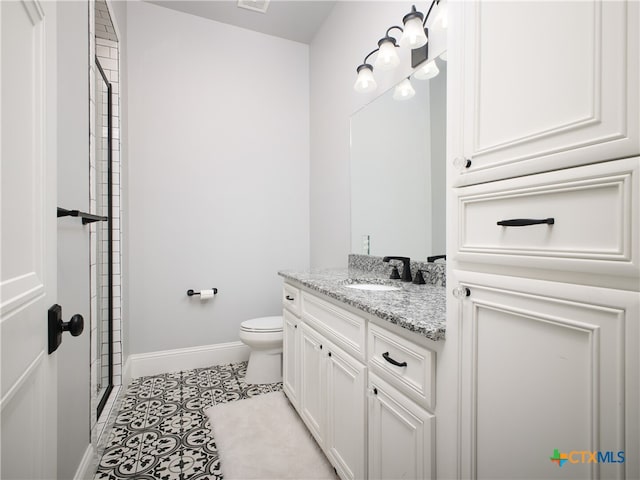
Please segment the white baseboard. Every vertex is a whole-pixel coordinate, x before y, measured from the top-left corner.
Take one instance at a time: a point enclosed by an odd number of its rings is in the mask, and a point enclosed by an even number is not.
[[[74,476],[74,480],[89,480],[93,478],[95,473],[97,469],[97,460],[94,449],[93,445],[89,444],[85,452],[76,472]]]
[[[249,358],[250,349],[241,342],[233,342],[195,347],[129,355],[125,367],[125,375],[123,375],[123,384],[127,374],[129,379],[144,376],[154,375],[217,365],[245,361]]]

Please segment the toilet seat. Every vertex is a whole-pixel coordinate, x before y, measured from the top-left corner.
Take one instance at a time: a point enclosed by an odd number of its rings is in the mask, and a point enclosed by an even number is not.
[[[268,333],[283,332],[283,323],[282,316],[271,316],[269,317],[264,317],[256,318],[244,321],[241,324],[241,331],[249,332]]]

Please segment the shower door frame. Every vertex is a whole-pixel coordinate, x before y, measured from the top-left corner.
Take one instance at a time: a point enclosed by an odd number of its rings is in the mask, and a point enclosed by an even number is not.
[[[96,55],[95,60],[97,68],[104,82],[107,86],[107,218],[107,253],[108,271],[107,275],[108,281],[107,291],[108,301],[108,331],[107,335],[108,343],[108,384],[101,397],[98,401],[97,412],[97,416],[99,419],[114,387],[113,380],[113,285],[113,176],[112,161],[113,157],[112,146],[113,139],[112,134],[113,121],[112,118],[112,86],[103,69],[97,56]],[[101,344],[96,346],[100,351],[100,358],[102,358],[102,341]],[[102,328],[103,317],[99,318],[101,323],[97,328]],[[100,363],[100,373],[102,370],[102,363]],[[96,134],[96,145],[99,137]],[[99,377],[102,378],[101,372]]]

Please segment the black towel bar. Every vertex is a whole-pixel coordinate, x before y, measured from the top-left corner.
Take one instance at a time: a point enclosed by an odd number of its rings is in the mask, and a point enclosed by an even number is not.
[[[78,217],[82,219],[83,225],[99,221],[107,221],[109,217],[105,216],[100,216],[84,212],[77,210],[68,210],[57,206],[57,217],[63,217],[67,216]]]

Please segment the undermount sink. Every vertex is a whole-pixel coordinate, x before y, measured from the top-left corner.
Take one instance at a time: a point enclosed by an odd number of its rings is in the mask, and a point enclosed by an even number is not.
[[[376,291],[398,291],[402,288],[394,286],[381,284],[363,283],[359,283],[355,284],[346,285],[346,288],[350,288],[359,290]]]

